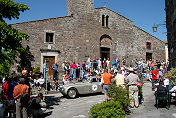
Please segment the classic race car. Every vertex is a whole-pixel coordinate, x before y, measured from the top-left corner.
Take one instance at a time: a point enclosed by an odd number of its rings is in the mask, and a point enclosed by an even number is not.
[[[72,99],[77,97],[78,95],[83,94],[97,93],[102,91],[102,87],[98,84],[100,84],[99,80],[100,79],[95,76],[91,76],[87,78],[88,80],[86,81],[73,83],[69,83],[63,86],[60,90],[61,93],[65,96],[67,96],[67,98],[72,98]]]

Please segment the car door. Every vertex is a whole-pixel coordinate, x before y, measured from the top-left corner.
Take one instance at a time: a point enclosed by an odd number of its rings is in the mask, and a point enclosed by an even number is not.
[[[90,82],[89,90],[90,88],[90,93],[95,93],[103,91],[102,90],[99,84],[99,82],[92,82],[91,84]]]
[[[79,94],[86,94],[90,93],[90,83],[86,82],[84,83],[80,83],[80,85],[76,87],[78,90]]]

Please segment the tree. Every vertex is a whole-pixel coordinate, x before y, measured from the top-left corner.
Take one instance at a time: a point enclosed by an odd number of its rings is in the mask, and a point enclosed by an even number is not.
[[[20,12],[24,12],[25,10],[29,10],[29,8],[28,6],[24,4],[16,3],[14,1],[10,0],[0,0],[0,51],[0,77],[2,78],[4,75],[9,73],[9,69],[11,65],[15,59],[18,55],[20,53],[24,51],[25,51],[25,47],[24,49],[22,45],[22,40],[28,40],[28,35],[13,28],[5,22],[5,19],[10,19],[8,20],[15,19],[19,19]]]
[[[32,70],[31,61],[34,61],[34,56],[31,54],[30,49],[30,48],[27,44],[26,50],[24,52],[20,53],[20,56],[19,56],[21,60],[20,61],[20,68],[21,66],[20,70],[22,70],[24,67],[28,70]]]

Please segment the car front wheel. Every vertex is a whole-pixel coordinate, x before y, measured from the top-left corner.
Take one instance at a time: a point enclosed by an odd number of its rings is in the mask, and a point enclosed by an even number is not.
[[[67,97],[73,99],[77,97],[77,90],[74,88],[70,88],[67,93]]]

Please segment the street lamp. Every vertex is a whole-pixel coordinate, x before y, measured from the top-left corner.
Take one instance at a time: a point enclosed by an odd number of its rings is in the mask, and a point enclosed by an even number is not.
[[[152,26],[153,32],[157,32],[157,30],[158,26],[167,25],[165,24],[156,24],[158,25],[154,25],[153,28]]]
[[[157,28],[159,28],[155,25],[152,27],[153,31],[153,32],[157,32]]]

